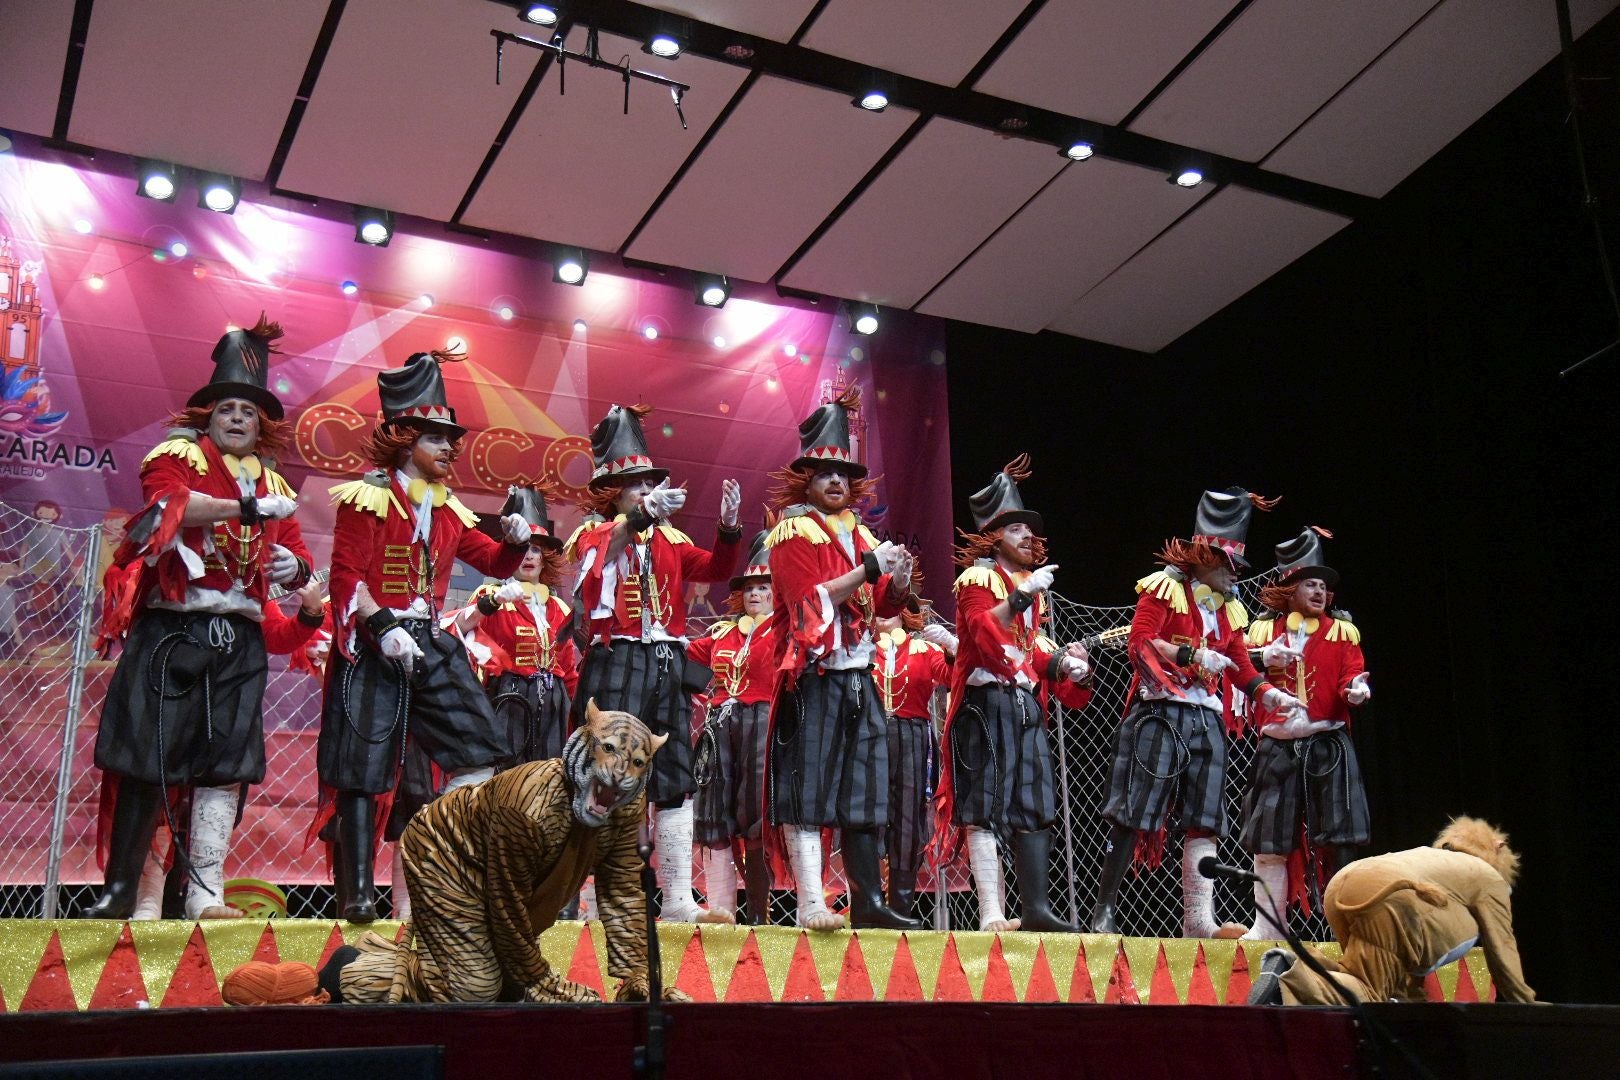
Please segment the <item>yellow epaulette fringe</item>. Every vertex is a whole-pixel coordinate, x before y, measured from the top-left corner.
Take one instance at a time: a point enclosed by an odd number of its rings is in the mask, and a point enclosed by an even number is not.
[[[1136,581],[1136,593],[1152,592],[1155,598],[1168,602],[1175,614],[1186,614],[1189,609],[1185,582],[1173,576],[1162,569]],[[1243,625],[1247,624],[1246,616]]]
[[[970,566],[963,570],[953,584],[953,594],[960,591],[964,586],[975,586],[989,589],[998,600],[1004,600],[1008,596],[1005,581],[1001,576],[989,567],[983,566]]]
[[[1359,630],[1350,620],[1342,618],[1335,618],[1326,636],[1325,640],[1332,642],[1343,640],[1350,644],[1359,646],[1361,642],[1361,636]]]
[[[203,451],[194,438],[172,437],[163,441],[143,458],[142,467],[161,456],[170,455],[180,457],[201,476],[207,475],[208,465]]]

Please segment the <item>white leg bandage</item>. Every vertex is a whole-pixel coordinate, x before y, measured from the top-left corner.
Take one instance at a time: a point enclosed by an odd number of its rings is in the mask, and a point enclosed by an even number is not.
[[[1004,915],[1003,895],[1004,883],[1001,862],[997,842],[993,833],[980,827],[970,826],[965,828],[970,871],[974,882],[980,912],[979,929],[1000,931],[1013,928]]]
[[[445,790],[446,794],[458,788],[484,782],[494,776],[494,766],[480,766],[457,770],[450,774]]]
[[[695,903],[692,890],[693,801],[688,797],[679,807],[655,810],[655,829],[657,856],[657,879],[662,897],[661,917],[664,921],[681,922],[694,922],[705,912]]]
[[[1274,854],[1257,854],[1254,858],[1254,871],[1261,880],[1254,885],[1254,899],[1257,913],[1254,924],[1243,938],[1251,940],[1278,940],[1284,936],[1279,926],[1286,927],[1287,893],[1287,856]],[[1262,913],[1270,911],[1275,920],[1275,924]],[[1268,900],[1266,888],[1269,888],[1272,900]]]
[[[731,848],[727,847],[708,847],[703,849],[706,890],[710,911],[717,914],[722,912],[734,916],[736,907],[737,887],[736,867]]]
[[[162,918],[162,905],[165,879],[166,875],[164,866],[171,841],[166,827],[160,826],[155,837],[139,882],[135,909],[131,917],[131,921],[154,921]]]
[[[783,827],[795,883],[797,904],[797,924],[802,927],[819,930],[840,928],[842,921],[827,908],[823,892],[821,835],[819,828],[808,828],[788,825]]]
[[[407,921],[410,917],[410,899],[406,878],[402,845],[397,841],[392,844],[391,873],[392,918],[399,921]]]
[[[1203,858],[1218,855],[1215,839],[1207,837],[1188,837],[1185,842],[1182,862],[1183,908],[1183,936],[1190,938],[1236,937],[1246,932],[1247,928],[1232,924],[1224,924],[1217,920],[1214,910],[1214,882],[1199,873],[1198,866]]]
[[[193,790],[189,840],[191,875],[186,894],[185,907],[187,919],[198,919],[210,908],[223,910],[213,912],[213,917],[231,917],[224,914],[223,869],[235,821],[239,795],[238,786],[213,788],[197,788]]]

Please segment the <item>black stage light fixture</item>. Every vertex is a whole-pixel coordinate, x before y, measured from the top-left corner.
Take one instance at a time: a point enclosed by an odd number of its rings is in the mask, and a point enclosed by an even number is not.
[[[385,247],[389,245],[394,231],[394,216],[392,212],[374,208],[357,206],[354,210],[355,241],[375,247]]]
[[[221,174],[208,173],[203,175],[198,185],[198,206],[219,213],[232,214],[240,201],[241,193],[241,184],[237,178]]]
[[[850,329],[855,333],[864,336],[870,336],[876,333],[880,327],[879,310],[876,304],[864,303],[850,303],[847,311]]]
[[[1205,182],[1206,176],[1202,169],[1194,166],[1190,166],[1179,170],[1167,177],[1169,182],[1184,188],[1194,188]]]
[[[142,197],[171,203],[177,196],[180,180],[179,169],[173,164],[151,159],[140,159],[137,168],[137,193]]]
[[[697,274],[694,278],[694,299],[697,304],[713,308],[722,308],[730,298],[731,287],[727,278],[722,275],[708,274]]]
[[[520,10],[524,20],[533,24],[546,27],[555,27],[560,19],[561,10],[556,4],[549,4],[525,3],[520,5]]]
[[[582,285],[588,274],[589,260],[585,250],[577,247],[556,247],[553,256],[553,282],[574,286]]]
[[[642,51],[661,58],[672,60],[680,56],[684,48],[683,42],[673,34],[665,32],[658,32],[649,37],[642,47]]]
[[[1075,140],[1061,148],[1062,154],[1070,160],[1081,161],[1089,159],[1094,155],[1095,147],[1091,142],[1083,140]]]

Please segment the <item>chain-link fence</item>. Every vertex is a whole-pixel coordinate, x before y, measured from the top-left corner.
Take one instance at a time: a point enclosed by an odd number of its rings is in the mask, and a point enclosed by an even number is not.
[[[68,529],[55,523],[51,507],[44,503],[32,515],[0,504],[0,675],[6,691],[0,702],[0,918],[69,915],[92,902],[102,879],[95,855],[101,777],[92,762],[97,720],[114,662],[92,654],[101,576],[110,555],[100,529]],[[317,798],[315,751],[322,691],[318,679],[272,655],[264,705],[267,776],[246,800],[225,869],[226,876],[263,879],[286,889],[292,917],[330,917],[336,912],[324,845],[304,843]],[[1082,605],[1054,594],[1050,635],[1059,642],[1093,639],[1094,692],[1091,704],[1080,713],[1054,706],[1051,722],[1059,785],[1064,795],[1056,828],[1050,890],[1055,912],[1083,923],[1094,898],[1106,830],[1098,811],[1106,796],[1115,732],[1124,708],[1131,673],[1122,648],[1094,640],[1099,633],[1127,625],[1133,608]],[[1132,935],[1174,936],[1180,933],[1180,836],[1171,832],[1160,868],[1129,875],[1120,896],[1119,928]],[[952,867],[933,891],[920,897],[918,914],[935,927],[977,927],[977,904],[964,868]],[[1254,752],[1253,737],[1231,740],[1226,798],[1235,836]],[[1220,917],[1246,923],[1254,918],[1250,890],[1217,882],[1216,903]],[[773,892],[771,922],[791,925],[795,914],[792,892]],[[1219,845],[1222,861],[1247,866],[1246,856],[1230,838]],[[1295,911],[1295,927],[1309,937],[1327,932],[1319,917],[1304,919]],[[828,890],[842,892],[842,876],[836,852],[828,866]],[[1006,868],[1009,916],[1019,910],[1010,860]],[[390,882],[389,849],[378,858],[377,881]],[[1251,609],[1262,578],[1239,586]],[[281,600],[291,614],[295,598]]]

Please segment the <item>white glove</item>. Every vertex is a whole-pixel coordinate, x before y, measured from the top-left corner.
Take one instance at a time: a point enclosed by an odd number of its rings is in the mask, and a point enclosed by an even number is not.
[[[642,508],[647,515],[654,520],[665,519],[677,512],[683,507],[686,500],[686,491],[682,488],[669,488],[667,477],[644,496],[642,502]]]
[[[1047,591],[1052,585],[1057,565],[1049,564],[1037,568],[1031,572],[1026,580],[1018,586],[1019,590],[1032,596]]]
[[[275,543],[271,548],[269,580],[276,585],[288,585],[296,579],[300,571],[297,558],[287,547]]]
[[[894,544],[890,541],[884,541],[871,551],[877,562],[881,573],[892,573],[900,561],[905,549]]]
[[[528,522],[519,514],[513,513],[504,516],[501,520],[503,536],[506,541],[511,544],[528,544],[532,534],[532,529]]]
[[[509,581],[502,584],[495,593],[493,598],[496,603],[502,605],[516,603],[522,600],[525,595],[525,590],[520,582]]]
[[[330,639],[325,637],[318,637],[306,646],[306,655],[315,667],[323,668],[328,661],[330,650]]]
[[[1219,675],[1226,671],[1236,667],[1235,663],[1224,654],[1207,648],[1201,648],[1194,651],[1192,658],[1194,665],[1203,669],[1213,675]]]
[[[891,591],[898,594],[905,594],[909,589],[915,563],[914,558],[906,547],[900,546],[896,548],[898,555],[890,571],[891,579]]]
[[[1060,675],[1077,683],[1083,681],[1089,674],[1091,669],[1088,661],[1073,655],[1065,654],[1060,658],[1058,669]]]
[[[1368,676],[1365,671],[1356,675],[1351,681],[1345,692],[1345,697],[1348,704],[1359,706],[1371,698],[1372,692],[1368,683]]]
[[[1268,711],[1274,713],[1282,713],[1297,711],[1303,712],[1303,707],[1299,701],[1291,695],[1274,687],[1267,687],[1260,696],[1259,704]]]
[[[1273,668],[1285,669],[1302,658],[1302,651],[1291,647],[1285,639],[1279,638],[1264,648],[1261,657],[1263,667],[1268,669]]]
[[[724,479],[722,486],[722,490],[719,519],[721,524],[728,529],[735,529],[738,525],[741,496],[740,486],[735,479]]]
[[[949,653],[954,655],[958,646],[958,638],[941,624],[931,623],[923,627],[919,634],[922,639],[939,646]]]
[[[397,625],[385,633],[378,645],[384,657],[400,661],[407,675],[411,673],[415,660],[423,657],[424,653],[416,643],[408,631]]]
[[[278,494],[270,494],[256,500],[257,512],[261,518],[275,520],[279,520],[291,517],[298,507],[294,499]]]

